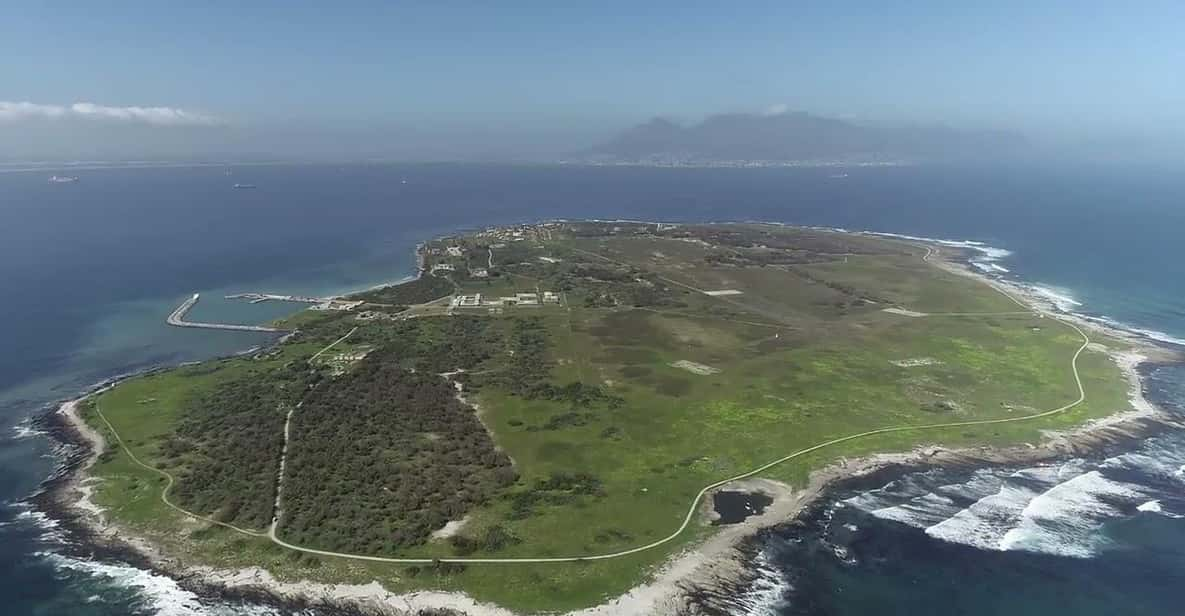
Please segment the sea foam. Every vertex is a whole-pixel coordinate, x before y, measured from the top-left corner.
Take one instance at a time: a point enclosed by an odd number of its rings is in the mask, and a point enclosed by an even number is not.
[[[13,440],[22,440],[45,435],[47,433],[42,430],[35,428],[30,420],[26,420],[13,427]]]
[[[1038,284],[1033,284],[1028,287],[1034,294],[1050,303],[1062,312],[1071,313],[1077,308],[1082,306],[1082,303],[1075,298],[1069,290],[1057,287]]]
[[[732,606],[736,613],[748,616],[778,616],[785,601],[784,597],[791,588],[789,583],[773,562],[765,550],[761,550],[752,563],[756,575],[745,591],[731,598]]]
[[[205,600],[195,594],[180,587],[177,582],[169,577],[127,565],[106,563],[69,557],[54,553],[41,554],[53,567],[64,574],[79,573],[102,580],[116,587],[135,591],[154,613],[172,616],[265,616],[278,615],[280,611],[266,606],[252,605],[231,605]]]
[[[989,550],[1018,550],[1081,558],[1094,556],[1109,543],[1102,529],[1108,521],[1129,516],[1134,510],[1149,511],[1154,497],[1159,514],[1174,517],[1174,512],[1164,513],[1163,502],[1180,502],[1160,481],[1177,481],[1173,473],[1182,460],[1177,453],[1165,454],[1156,443],[1148,443],[1142,451],[1125,454],[1097,462],[1077,459],[1054,465],[1044,465],[1013,470],[995,468],[979,469],[959,483],[942,482],[942,474],[924,472],[903,476],[878,489],[864,491],[840,502],[878,518],[917,528],[934,539]],[[1144,477],[1154,483],[1132,483],[1115,477]]]

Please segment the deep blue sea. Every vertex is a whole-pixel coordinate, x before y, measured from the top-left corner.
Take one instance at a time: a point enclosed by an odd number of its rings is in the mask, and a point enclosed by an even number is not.
[[[1114,320],[1171,342],[1185,337],[1185,169],[1102,165],[858,168],[839,176],[833,169],[673,169],[423,164],[218,167],[68,171],[81,179],[68,185],[46,182],[59,169],[0,174],[0,527],[0,603],[5,614],[143,615],[272,613],[274,609],[196,597],[164,578],[122,564],[67,557],[53,522],[24,503],[61,458],[28,418],[106,378],[141,369],[239,351],[269,341],[267,335],[168,328],[163,319],[189,293],[203,293],[193,317],[258,323],[291,310],[292,305],[231,303],[217,299],[236,290],[331,294],[411,275],[413,247],[418,240],[453,230],[547,218],[597,217],[691,221],[752,219],[978,241],[994,248],[992,266],[1057,296],[1066,308]],[[1179,614],[1185,579],[1185,435],[1167,433],[1122,453],[1035,467],[913,473],[836,494],[809,516],[803,528],[770,536],[760,558],[764,584],[745,599],[748,612],[778,614]],[[1172,366],[1155,369],[1149,382],[1153,398],[1183,413],[1185,370]],[[235,182],[257,184],[255,190],[233,190]]]

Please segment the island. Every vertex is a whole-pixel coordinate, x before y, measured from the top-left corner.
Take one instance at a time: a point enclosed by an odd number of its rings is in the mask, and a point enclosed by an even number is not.
[[[696,584],[735,575],[738,543],[761,528],[787,522],[829,483],[891,463],[932,463],[967,455],[1051,456],[1076,446],[1075,436],[1149,420],[1155,413],[1142,401],[1135,366],[1149,351],[1137,340],[1055,311],[1006,282],[974,274],[965,265],[968,249],[900,237],[755,223],[685,224],[615,221],[553,222],[495,228],[433,239],[417,246],[419,276],[302,311],[267,327],[288,333],[268,349],[129,377],[62,406],[91,453],[61,492],[98,539],[129,546],[164,571],[202,583],[388,610],[433,609],[484,614],[584,611],[589,614],[665,613],[684,609]]]

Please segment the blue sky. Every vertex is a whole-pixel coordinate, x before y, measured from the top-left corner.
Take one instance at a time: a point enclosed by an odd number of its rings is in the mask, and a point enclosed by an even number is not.
[[[84,101],[108,108],[163,107],[219,122],[206,130],[308,135],[307,144],[382,129],[414,141],[457,139],[551,143],[586,140],[658,114],[690,122],[716,111],[757,111],[776,105],[869,123],[941,123],[970,128],[1005,128],[1057,139],[1161,137],[1185,125],[1185,3],[1175,2],[713,2],[520,2],[129,2],[19,2],[4,8],[0,24],[0,101],[63,107],[69,117],[84,117],[68,107]],[[28,140],[45,118],[12,110],[0,129]],[[177,120],[153,124],[176,133],[178,124],[204,124]],[[115,111],[87,115],[110,123]]]

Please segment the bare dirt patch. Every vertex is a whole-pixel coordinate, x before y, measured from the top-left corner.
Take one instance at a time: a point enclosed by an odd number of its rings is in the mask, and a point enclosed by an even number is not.
[[[912,358],[897,360],[890,360],[890,363],[896,366],[906,368],[928,366],[937,365],[941,365],[943,362],[934,358],[926,357],[920,357],[918,358]]]
[[[898,308],[886,308],[881,311],[888,313],[910,317],[924,317],[929,315],[926,313],[909,310]]]
[[[441,528],[431,533],[431,540],[445,540],[455,535],[461,531],[469,520],[469,515],[458,520],[452,520],[448,522]]]
[[[669,364],[673,367],[679,368],[698,375],[707,376],[720,373],[720,369],[703,364],[687,360],[680,360]]]

